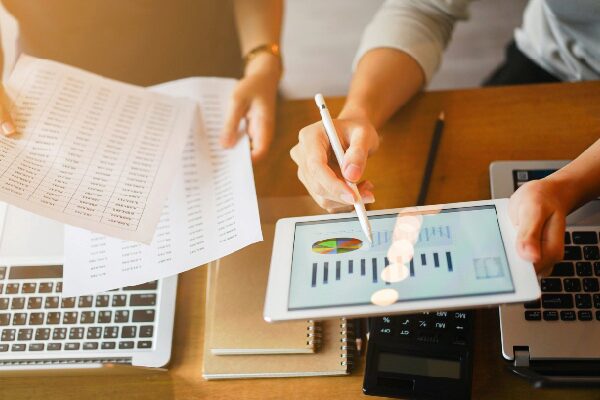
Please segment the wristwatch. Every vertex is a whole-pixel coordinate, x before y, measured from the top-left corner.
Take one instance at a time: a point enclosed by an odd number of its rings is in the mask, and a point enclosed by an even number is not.
[[[279,45],[274,43],[269,44],[264,44],[257,46],[251,50],[243,57],[244,67],[254,58],[261,53],[266,53],[271,54],[276,57],[279,61],[281,65],[281,69],[283,70],[283,64]]]

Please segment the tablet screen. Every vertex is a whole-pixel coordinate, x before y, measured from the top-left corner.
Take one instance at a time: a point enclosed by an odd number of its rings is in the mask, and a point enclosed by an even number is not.
[[[361,230],[358,219],[354,218],[296,223],[295,227],[288,310],[371,304],[388,305],[396,302],[466,296],[510,293],[515,291],[499,226],[495,205],[465,207],[422,212],[407,212],[369,217],[373,234],[373,243],[369,244]]]

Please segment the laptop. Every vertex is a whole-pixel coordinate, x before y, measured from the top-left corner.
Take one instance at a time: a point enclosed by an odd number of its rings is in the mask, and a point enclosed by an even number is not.
[[[600,385],[600,286],[600,257],[599,253],[600,231],[600,198],[585,205],[568,216],[565,237],[564,259],[554,265],[551,275],[540,279],[542,294],[541,300],[522,304],[500,306],[500,320],[502,351],[504,358],[513,362],[512,370],[518,374],[529,379],[534,386],[571,385]],[[545,177],[569,162],[564,161],[497,161],[490,164],[491,198],[507,198],[519,187],[529,181]]]
[[[127,364],[135,366],[158,367],[166,365],[170,359],[177,281],[176,276],[139,285],[86,296],[62,297],[63,225],[4,203],[0,203],[0,370],[97,367],[107,364]]]

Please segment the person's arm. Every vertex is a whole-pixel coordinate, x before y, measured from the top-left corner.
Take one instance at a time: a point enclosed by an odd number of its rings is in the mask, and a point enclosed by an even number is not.
[[[376,129],[382,126],[387,119],[419,91],[432,76],[439,65],[442,53],[450,37],[454,22],[467,16],[468,0],[388,0],[381,8],[366,29],[357,56],[358,61],[345,104],[339,116],[334,122],[342,143],[346,150],[341,172],[343,178],[356,183],[360,182],[369,155],[376,151],[379,141]],[[329,145],[320,121],[301,129],[299,136],[299,142],[291,151],[292,158],[298,165],[298,177],[319,205],[331,212],[345,210],[356,200],[351,190],[329,165]],[[364,202],[374,201],[372,183],[362,181],[358,186]]]
[[[554,263],[562,259],[564,246],[564,237],[566,218],[568,214],[589,201],[600,196],[600,139],[596,142],[568,165],[543,179],[529,182],[518,189],[511,197],[509,205],[510,216],[514,225],[518,227],[517,250],[521,257],[534,263],[538,272],[548,272]]]
[[[244,76],[237,85],[234,91],[228,115],[221,137],[222,146],[229,147],[234,146],[238,138],[238,128],[242,119],[246,117],[247,131],[251,141],[252,151],[252,157],[255,161],[265,156],[273,136],[275,125],[275,111],[277,87],[282,73],[281,57],[265,51],[260,51],[245,64]],[[282,0],[235,0],[234,5],[235,16],[243,57],[261,45],[275,45],[279,47],[283,8]]]
[[[0,83],[0,131],[6,136],[12,135],[16,132],[14,123],[11,115],[10,114],[10,103],[5,91],[3,84]],[[4,64],[4,59],[2,51],[0,47],[0,78],[2,75]]]

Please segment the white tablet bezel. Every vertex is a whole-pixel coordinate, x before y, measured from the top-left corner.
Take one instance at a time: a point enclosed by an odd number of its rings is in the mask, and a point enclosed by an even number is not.
[[[381,315],[432,310],[466,308],[529,301],[539,298],[541,294],[537,278],[532,264],[523,260],[517,255],[515,246],[516,232],[508,217],[508,199],[499,199],[428,206],[370,211],[369,216],[396,214],[405,211],[420,211],[424,212],[445,209],[491,205],[496,207],[499,225],[515,289],[514,293],[507,293],[409,301],[403,301],[387,306],[380,306],[372,304],[352,306],[340,306],[295,310],[288,310],[288,305],[295,225],[299,222],[323,221],[357,217],[354,213],[311,216],[280,219],[277,223],[264,309],[264,319],[269,322],[302,319],[322,319],[342,316],[353,317]]]

